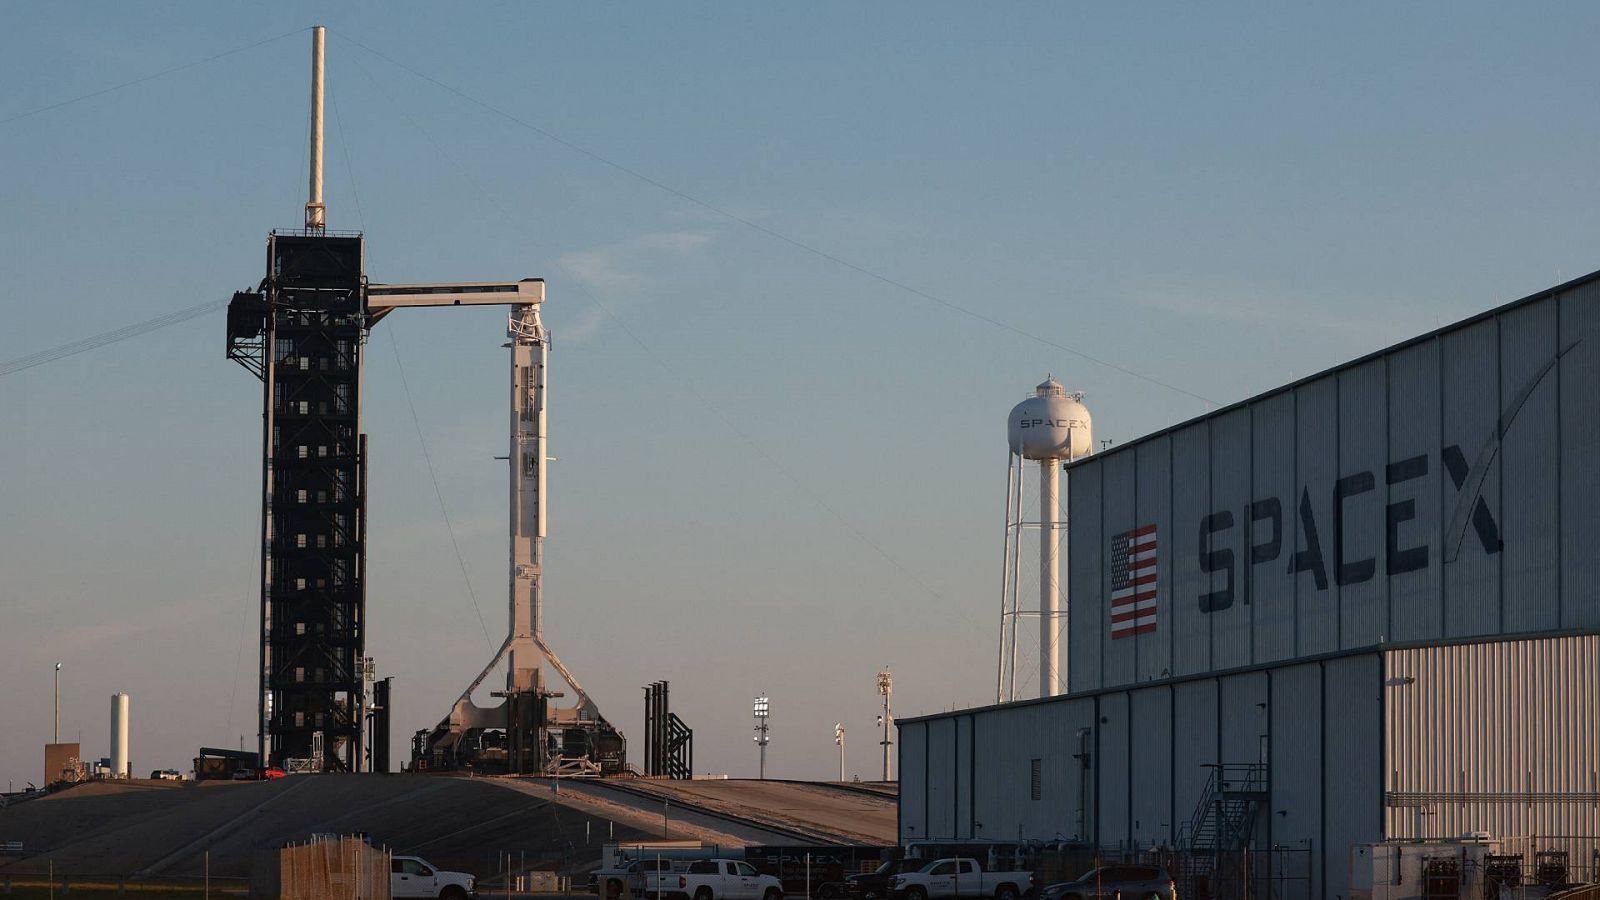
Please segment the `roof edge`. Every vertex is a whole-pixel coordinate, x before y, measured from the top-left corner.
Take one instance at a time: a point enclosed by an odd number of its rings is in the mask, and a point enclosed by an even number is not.
[[[1319,654],[1139,682],[1097,688],[1042,698],[1034,698],[895,719],[895,725],[899,726],[975,714],[1092,698],[1102,695],[1169,686],[1213,678],[1272,670],[1359,656],[1423,648],[1439,648],[1478,644],[1600,636],[1600,628],[1576,628],[1522,633],[1481,635],[1429,640],[1383,642]]]
[[[1374,351],[1309,375],[1164,427],[1066,463],[1065,469],[1071,469],[1086,465],[1123,450],[1137,446],[1199,423],[1260,402],[1277,395],[1294,390],[1308,383],[1424,342],[1435,340],[1443,335],[1530,304],[1600,280],[1600,269],[1555,286],[1550,287]]]

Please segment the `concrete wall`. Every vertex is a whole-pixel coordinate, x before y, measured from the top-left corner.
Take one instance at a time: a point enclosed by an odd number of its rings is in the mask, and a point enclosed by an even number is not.
[[[1069,470],[1069,688],[1075,692],[1279,662],[1394,642],[1589,629],[1600,626],[1600,555],[1589,551],[1600,538],[1600,477],[1593,464],[1600,442],[1600,279],[1590,277],[1072,465]],[[1159,548],[1157,629],[1113,639],[1109,621],[1113,537],[1132,528],[1155,525]]]

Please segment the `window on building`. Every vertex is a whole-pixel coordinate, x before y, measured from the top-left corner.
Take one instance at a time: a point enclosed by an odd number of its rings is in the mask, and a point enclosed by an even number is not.
[[[1042,800],[1042,758],[1033,758],[1030,762],[1030,798],[1034,801]]]

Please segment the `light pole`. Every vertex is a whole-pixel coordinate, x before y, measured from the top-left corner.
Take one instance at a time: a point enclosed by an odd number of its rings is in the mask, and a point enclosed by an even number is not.
[[[759,749],[759,778],[764,780],[766,748],[769,741],[768,732],[768,720],[770,708],[769,698],[764,695],[754,698],[753,711],[756,724],[754,729],[756,734],[753,738]]]
[[[59,686],[60,672],[62,668],[62,663],[55,663],[55,686],[54,709],[54,743],[59,744],[59,713],[60,709],[59,696]]]
[[[844,768],[845,729],[842,723],[836,723],[835,730],[836,743],[838,747],[839,767],[839,781],[842,783],[845,779]]]
[[[882,731],[882,738],[881,742],[883,757],[882,765],[883,781],[888,782],[891,778],[891,742],[890,734],[892,723],[891,698],[892,692],[892,676],[886,667],[879,672],[877,678],[878,690],[883,699],[883,711],[877,719]]]

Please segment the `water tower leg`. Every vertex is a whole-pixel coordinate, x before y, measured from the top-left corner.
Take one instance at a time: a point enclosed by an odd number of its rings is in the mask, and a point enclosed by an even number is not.
[[[1011,544],[1014,536],[1012,500],[1018,459],[1013,455],[1008,454],[1007,480],[1005,502],[1004,537],[1002,559],[1002,588],[1000,594],[1000,605],[996,705],[1004,701],[1007,670],[1007,628],[1010,611],[1010,589],[1013,572],[1011,565]]]
[[[1040,461],[1040,643],[1039,665],[1041,697],[1053,696],[1059,693],[1059,656],[1057,619],[1059,611],[1059,563],[1057,533],[1059,518],[1059,479],[1061,464],[1059,460],[1046,459]]]
[[[1011,544],[1011,616],[1009,642],[1010,650],[1007,691],[1009,700],[1016,700],[1016,679],[1019,648],[1017,641],[1018,624],[1021,617],[1021,604],[1020,587],[1021,545],[1023,538],[1023,503],[1026,465],[1019,459],[1016,469],[1016,476],[1013,495],[1013,534]]]

